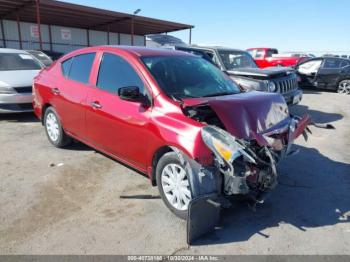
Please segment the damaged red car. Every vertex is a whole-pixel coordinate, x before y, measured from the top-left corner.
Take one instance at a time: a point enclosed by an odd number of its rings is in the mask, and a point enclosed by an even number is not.
[[[280,159],[292,152],[291,146],[294,140],[306,130],[309,117],[299,118],[290,115],[286,104],[281,94],[258,92],[243,93],[231,79],[212,64],[201,58],[190,54],[178,51],[132,47],[102,46],[82,49],[71,53],[61,58],[50,67],[43,70],[34,80],[34,104],[35,113],[44,126],[49,141],[56,147],[66,147],[74,138],[148,175],[153,186],[157,185],[161,196],[168,208],[179,217],[187,219],[188,210],[194,200],[209,195],[214,195],[219,201],[233,195],[241,194],[250,196],[256,202],[261,201],[266,193],[275,187],[278,175],[276,167]]]

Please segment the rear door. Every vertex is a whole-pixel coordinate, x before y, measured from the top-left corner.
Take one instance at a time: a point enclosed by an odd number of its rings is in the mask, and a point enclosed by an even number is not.
[[[85,137],[85,112],[84,105],[87,97],[87,93],[89,82],[92,65],[95,57],[95,53],[84,53],[86,54],[81,54],[68,59],[61,63],[61,67],[62,73],[64,77],[59,78],[52,90],[55,95],[54,100],[54,106],[60,117],[63,126],[65,130],[74,135],[80,137]]]
[[[118,89],[122,87],[135,86],[139,87],[140,91],[150,98],[150,93],[140,73],[122,57],[108,52],[101,54],[101,60],[97,77],[95,87],[90,89],[87,100],[89,106],[86,112],[86,118],[87,136],[89,140],[99,148],[117,157],[142,170],[146,170],[146,160],[145,153],[147,150],[149,142],[152,138],[149,128],[151,111],[151,107],[146,107],[139,103],[129,101],[121,100],[118,95]]]
[[[319,71],[317,76],[317,80],[319,84],[319,86],[325,88],[330,89],[334,88],[337,84],[338,80],[340,77],[342,70],[342,59],[334,58],[326,58]]]

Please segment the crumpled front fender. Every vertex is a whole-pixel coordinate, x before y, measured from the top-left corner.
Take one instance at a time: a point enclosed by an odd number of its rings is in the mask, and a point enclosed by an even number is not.
[[[297,117],[296,119],[294,116],[293,120],[297,122],[293,132],[293,139],[295,139],[299,137],[302,134],[307,131],[307,126],[311,124],[312,123],[311,118],[309,115],[306,115],[301,118]]]

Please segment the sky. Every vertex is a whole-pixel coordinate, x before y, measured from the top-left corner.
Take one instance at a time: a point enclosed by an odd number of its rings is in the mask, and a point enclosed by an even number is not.
[[[139,15],[193,25],[196,27],[192,30],[192,43],[202,45],[218,45],[235,48],[244,49],[251,47],[273,47],[283,51],[302,51],[314,53],[326,53],[331,52],[350,54],[350,0],[222,0],[218,1],[212,0],[179,0],[173,1],[161,0],[64,0],[68,2],[128,13],[132,13],[135,9],[141,8]],[[189,34],[188,30],[170,34],[182,39],[183,41],[188,42]]]

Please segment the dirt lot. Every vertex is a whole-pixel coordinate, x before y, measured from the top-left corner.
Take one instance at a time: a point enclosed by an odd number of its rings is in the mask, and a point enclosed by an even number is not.
[[[46,138],[42,127],[31,114],[0,116],[0,254],[204,254],[350,254],[350,97],[326,92],[307,92],[300,106],[294,107],[293,112],[311,114],[316,122],[322,123],[331,122],[337,130],[325,130],[312,128],[313,134],[306,144],[301,138],[297,142],[300,153],[283,161],[279,167],[281,175],[280,184],[263,205],[259,205],[255,213],[242,203],[229,210],[225,211],[221,229],[191,247],[187,247],[185,233],[186,225],[167,210],[160,199],[156,188],[152,188],[144,176],[114,161],[84,145],[78,143],[67,149],[57,149],[50,145]]]

